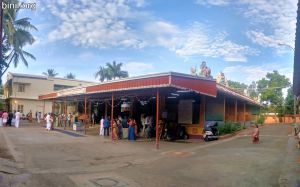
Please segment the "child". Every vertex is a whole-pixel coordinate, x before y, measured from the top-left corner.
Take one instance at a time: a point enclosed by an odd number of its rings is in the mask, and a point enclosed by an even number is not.
[[[259,131],[258,126],[259,125],[255,124],[255,128],[252,134],[252,142],[255,143],[259,143]]]
[[[300,149],[300,132],[298,132],[298,149]]]

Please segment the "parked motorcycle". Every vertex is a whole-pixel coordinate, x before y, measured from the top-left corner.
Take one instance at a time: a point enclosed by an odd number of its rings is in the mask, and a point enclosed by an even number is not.
[[[214,121],[210,122],[206,122],[205,126],[204,131],[203,137],[205,141],[216,140],[217,140],[219,136],[219,132],[217,127],[218,125],[218,123]]]
[[[180,139],[188,139],[188,135],[186,131],[185,132],[185,127],[182,126],[178,124],[173,125],[171,124],[172,125],[167,125],[164,130],[164,132],[163,139],[169,141],[174,141]]]

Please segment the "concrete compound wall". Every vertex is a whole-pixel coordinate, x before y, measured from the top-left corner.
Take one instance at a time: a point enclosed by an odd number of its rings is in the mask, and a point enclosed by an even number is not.
[[[300,116],[298,115],[297,114],[296,119],[294,122],[294,117],[291,115],[286,115],[282,117],[279,117],[275,115],[269,115],[265,116],[265,118],[264,123],[267,124],[272,124],[281,123],[290,124],[296,122],[296,123],[300,123]]]

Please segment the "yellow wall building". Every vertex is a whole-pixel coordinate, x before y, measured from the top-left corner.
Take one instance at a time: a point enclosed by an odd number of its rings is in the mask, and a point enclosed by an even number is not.
[[[52,101],[47,101],[39,100],[37,96],[44,94],[68,88],[92,85],[96,83],[91,82],[73,79],[50,77],[39,75],[34,75],[14,73],[8,73],[6,82],[4,86],[4,96],[6,100],[6,109],[11,112],[15,110],[27,115],[31,110],[34,115],[36,111],[37,112],[41,112],[44,114],[52,111]]]

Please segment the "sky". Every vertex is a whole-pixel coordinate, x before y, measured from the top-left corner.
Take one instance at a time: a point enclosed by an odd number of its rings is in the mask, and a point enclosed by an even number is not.
[[[37,3],[36,10],[25,10],[20,11],[19,17],[29,17],[38,30],[33,32],[36,42],[32,45],[24,48],[36,57],[36,61],[30,60],[28,68],[21,64],[17,68],[13,67],[8,68],[10,72],[34,74],[40,74],[50,68],[55,69],[61,78],[71,71],[79,80],[97,81],[94,76],[98,68],[111,61],[123,62],[123,69],[128,71],[130,76],[135,76],[163,72],[173,71],[183,73],[190,73],[190,68],[195,66],[198,70],[202,61],[206,61],[211,70],[214,77],[221,71],[225,72],[226,79],[247,83],[261,79],[269,72],[277,70],[292,80],[294,47],[296,20],[297,0],[161,0],[26,0],[31,3]]]

